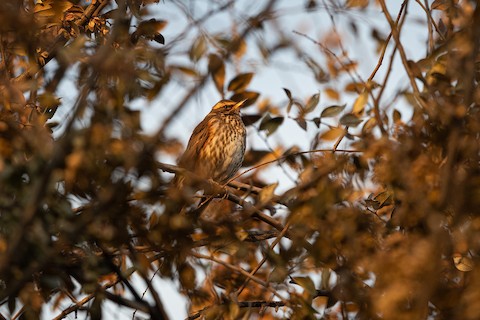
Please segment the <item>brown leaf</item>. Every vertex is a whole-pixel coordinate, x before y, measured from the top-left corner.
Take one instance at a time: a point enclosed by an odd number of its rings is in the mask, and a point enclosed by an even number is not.
[[[340,124],[351,127],[355,127],[363,121],[356,115],[352,113],[350,113],[343,115],[340,119]]]
[[[338,100],[340,99],[340,95],[338,91],[332,88],[327,88],[324,90],[326,95],[331,99]]]
[[[259,120],[261,119],[262,115],[257,114],[255,115],[242,115],[242,120],[245,126],[248,126],[253,124]]]
[[[320,94],[318,93],[313,95],[312,95],[307,102],[304,109],[304,113],[308,113],[314,110],[318,104],[320,99]]]
[[[259,130],[264,130],[267,132],[267,136],[268,136],[274,133],[282,123],[283,123],[284,119],[283,117],[278,117],[272,118],[267,114],[263,119],[259,127]]]
[[[253,166],[254,165],[259,162],[265,157],[271,153],[271,151],[265,150],[256,150],[252,149],[248,151],[247,151],[244,158],[243,165],[245,167]]]
[[[349,8],[358,8],[363,9],[367,7],[369,3],[369,0],[348,0],[346,4],[346,7]]]
[[[337,116],[339,114],[345,109],[346,105],[346,104],[342,105],[336,105],[330,106],[324,109],[322,112],[320,117],[322,118],[331,117]]]
[[[218,92],[223,96],[224,96],[224,92],[225,72],[225,66],[223,61],[218,55],[214,54],[210,54],[209,57],[208,69],[211,74]]]
[[[237,93],[244,90],[249,84],[254,75],[254,73],[241,73],[243,74],[239,74],[233,79],[232,79],[228,85],[228,89],[229,91],[233,91]]]
[[[260,94],[258,92],[246,91],[242,91],[244,92],[237,93],[231,96],[230,100],[237,102],[244,100],[248,100],[243,104],[242,108],[245,108],[254,104],[258,98]]]
[[[189,56],[191,60],[195,62],[199,60],[203,56],[207,49],[205,37],[201,36],[199,36],[194,42],[191,47],[189,52]]]

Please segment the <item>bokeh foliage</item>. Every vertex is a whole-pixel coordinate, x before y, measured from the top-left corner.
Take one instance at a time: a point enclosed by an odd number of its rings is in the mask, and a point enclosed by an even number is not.
[[[381,12],[390,30],[371,30],[371,40],[378,45],[377,63],[369,77],[362,77],[356,70],[365,62],[352,56],[335,23],[324,39],[316,40],[310,34],[287,30],[278,25],[281,1],[264,1],[246,16],[237,17],[235,1],[220,1],[209,4],[206,13],[197,18],[184,2],[104,0],[4,0],[0,2],[0,256],[1,318],[38,319],[46,309],[56,312],[56,320],[86,311],[92,320],[108,316],[105,306],[107,301],[156,320],[169,318],[154,278],[175,279],[180,292],[189,300],[189,318],[224,319],[250,318],[339,319],[480,319],[480,240],[479,99],[480,8],[475,1],[403,1],[399,12],[390,12],[384,1],[303,1],[301,14],[324,11],[332,18],[347,16],[353,33],[357,32],[355,15],[372,9]],[[182,150],[170,124],[189,116],[180,112],[200,92],[215,92],[215,99],[248,100],[244,118],[251,134],[258,134],[268,147],[249,146],[243,166],[249,170],[226,187],[191,176],[191,185],[176,191],[165,172],[189,175],[180,168],[162,163],[162,155],[177,157]],[[300,98],[292,88],[284,88],[281,99],[268,96],[253,87],[256,71],[245,68],[252,51],[263,66],[272,62],[275,56],[286,52],[299,58],[292,63],[308,68],[309,81],[319,84],[320,92]],[[143,132],[140,110],[133,108],[134,102],[154,103],[158,98],[171,93],[171,84],[182,84],[174,103],[163,105],[165,115],[154,135]],[[423,13],[427,43],[416,51],[425,53],[421,59],[411,60],[405,47],[404,27],[413,6]],[[168,39],[162,30],[174,21],[151,18],[153,12],[160,12],[168,5],[176,6],[189,23],[176,39]],[[270,138],[290,128],[292,124],[312,137],[306,149],[303,143],[271,145]],[[214,34],[204,25],[210,17],[228,13],[229,29]],[[198,217],[196,190],[211,190],[216,200]],[[271,168],[280,168],[291,180],[287,187],[278,184]],[[406,85],[385,99],[387,85],[402,78]],[[393,59],[400,59],[401,75],[392,72]],[[314,52],[302,48],[305,41],[320,49]],[[65,80],[71,82],[70,90],[60,89]]]

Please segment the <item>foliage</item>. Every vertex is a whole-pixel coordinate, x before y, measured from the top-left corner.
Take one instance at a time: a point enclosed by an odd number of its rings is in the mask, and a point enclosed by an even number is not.
[[[384,1],[306,1],[301,14],[328,13],[334,25],[324,40],[315,40],[308,34],[279,27],[280,1],[266,0],[240,19],[235,15],[236,1],[216,1],[201,17],[193,16],[186,5],[148,0],[41,0],[5,0],[0,2],[0,284],[1,317],[36,319],[51,307],[60,319],[84,310],[93,319],[104,318],[106,301],[159,320],[169,318],[154,278],[175,279],[180,292],[188,299],[190,318],[229,319],[254,317],[304,319],[480,319],[479,218],[480,197],[479,140],[480,125],[479,98],[480,6],[474,1],[403,1],[397,16],[392,16]],[[245,120],[250,132],[263,138],[267,148],[249,147],[243,166],[251,167],[226,186],[192,177],[192,185],[180,190],[170,187],[171,173],[191,175],[180,168],[162,162],[163,156],[178,156],[181,150],[171,124],[188,118],[180,112],[200,92],[212,94],[212,105],[217,99],[248,100]],[[273,62],[275,56],[286,52],[297,57],[294,68],[307,66],[309,81],[318,84],[319,91],[298,98],[294,88],[278,89],[282,97],[269,97],[254,87],[257,72],[246,67],[252,54],[265,65]],[[338,16],[351,18],[351,30],[357,31],[355,16],[366,10],[379,10],[390,27],[387,35],[373,29],[370,36],[378,45],[377,64],[369,77],[362,77],[357,70],[365,61],[351,56],[335,24]],[[421,60],[410,60],[403,33],[412,6],[423,11],[428,40]],[[174,103],[162,105],[165,116],[153,136],[143,132],[140,112],[132,106],[140,100],[147,104],[172,92],[174,83],[183,84]],[[167,5],[175,5],[191,23],[172,40],[162,32],[171,21],[151,18],[153,9],[162,11]],[[273,139],[291,124],[311,135],[310,148],[279,143],[271,148]],[[215,35],[205,27],[207,19],[227,14],[230,29]],[[211,190],[214,199],[198,217],[196,191]],[[386,87],[400,79],[409,79],[387,100]],[[293,179],[290,184],[272,177],[275,167]],[[68,92],[60,86],[70,79],[75,87]],[[401,71],[392,71],[395,58],[401,60]],[[320,50],[304,50],[305,42]]]

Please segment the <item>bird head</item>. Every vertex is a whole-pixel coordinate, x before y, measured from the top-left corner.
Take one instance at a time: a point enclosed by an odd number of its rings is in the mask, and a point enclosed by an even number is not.
[[[229,100],[222,100],[215,104],[212,109],[213,112],[220,112],[226,114],[230,114],[239,113],[240,108],[242,107],[247,100],[247,99],[237,102]]]

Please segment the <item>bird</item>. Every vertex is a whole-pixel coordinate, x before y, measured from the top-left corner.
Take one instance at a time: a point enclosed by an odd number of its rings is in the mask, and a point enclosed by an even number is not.
[[[246,128],[242,120],[240,113],[240,109],[244,104],[246,100],[237,102],[229,100],[221,100],[213,106],[211,110],[199,124],[195,127],[184,152],[178,162],[178,166],[192,172],[202,178],[210,179],[222,184],[228,182],[237,172],[241,166],[244,158],[246,145]],[[183,178],[177,175],[174,180],[178,188],[183,182]]]

